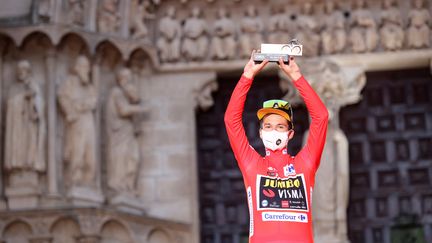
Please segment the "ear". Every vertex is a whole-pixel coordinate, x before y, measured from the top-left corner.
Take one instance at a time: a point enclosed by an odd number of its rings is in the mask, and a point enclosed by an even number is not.
[[[295,131],[294,133],[294,129],[293,131],[292,129],[288,131],[288,140],[291,140],[293,138]]]
[[[262,138],[262,129],[260,127],[259,132],[259,136],[261,140]]]

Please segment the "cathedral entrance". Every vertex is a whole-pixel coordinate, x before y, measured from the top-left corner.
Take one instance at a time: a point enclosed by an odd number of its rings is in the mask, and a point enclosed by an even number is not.
[[[424,234],[426,238],[430,240],[432,236],[432,166],[432,78],[429,69],[418,69],[384,72],[367,73],[367,84],[362,93],[362,99],[360,103],[343,108],[340,113],[341,125],[349,140],[350,170],[350,197],[348,213],[349,217],[349,235],[352,243],[375,242],[389,243],[400,225],[411,227]]]

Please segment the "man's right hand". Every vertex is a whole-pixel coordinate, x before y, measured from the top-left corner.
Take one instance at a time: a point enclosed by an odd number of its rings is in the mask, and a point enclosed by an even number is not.
[[[244,76],[250,79],[253,79],[255,76],[257,74],[262,70],[269,61],[268,60],[264,60],[264,61],[258,64],[255,63],[253,59],[256,50],[253,50],[251,55],[250,59],[246,65],[245,64],[243,75]]]

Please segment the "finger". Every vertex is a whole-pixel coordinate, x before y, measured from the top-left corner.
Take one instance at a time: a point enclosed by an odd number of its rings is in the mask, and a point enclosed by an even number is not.
[[[280,67],[282,68],[286,65],[285,64],[282,59],[283,58],[279,58],[278,62]]]
[[[254,55],[256,52],[255,48],[254,50],[253,48],[250,59],[251,60],[253,61]]]
[[[260,62],[259,67],[262,68],[270,61],[267,59],[266,59],[261,63]]]

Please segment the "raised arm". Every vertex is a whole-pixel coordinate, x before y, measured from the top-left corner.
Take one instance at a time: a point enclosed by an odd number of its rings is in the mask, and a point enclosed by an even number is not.
[[[248,162],[252,160],[255,156],[260,156],[250,145],[247,138],[242,121],[242,116],[247,94],[251,86],[255,76],[269,61],[265,61],[260,64],[255,64],[252,58],[255,51],[254,51],[249,62],[245,65],[244,71],[233,92],[227,107],[224,119],[227,132],[232,150],[241,170],[243,171],[247,170]]]
[[[311,158],[307,161],[311,161],[310,167],[315,170],[318,168],[322,152],[325,144],[328,121],[328,111],[327,109],[319,97],[301,73],[294,59],[291,59],[289,65],[285,65],[282,61],[278,62],[281,68],[293,82],[295,86],[298,90],[306,105],[311,119],[307,141],[305,145],[298,155],[303,156],[307,155]]]

